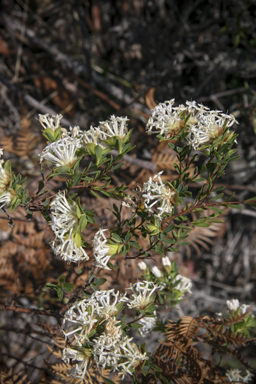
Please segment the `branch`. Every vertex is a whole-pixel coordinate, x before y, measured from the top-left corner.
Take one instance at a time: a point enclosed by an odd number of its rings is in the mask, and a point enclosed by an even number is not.
[[[56,111],[51,108],[44,105],[40,102],[35,99],[34,98],[23,91],[20,91],[17,87],[12,84],[5,78],[1,75],[0,76],[0,82],[1,82],[9,89],[14,93],[19,94],[20,94],[23,100],[29,105],[33,108],[34,108],[43,113],[48,113],[51,115],[55,115]],[[66,126],[70,126],[71,122],[65,118],[62,118],[62,124]]]
[[[51,316],[56,318],[59,320],[63,317],[58,311],[48,310],[42,310],[31,308],[26,308],[14,306],[10,306],[4,305],[5,306],[0,306],[0,310],[11,311],[21,313],[25,313],[29,314],[34,315]]]
[[[45,40],[38,36],[36,34],[33,30],[27,28],[25,33],[28,40],[24,43],[28,44],[28,43],[40,48],[51,56],[53,60],[59,63],[63,68],[71,70],[77,76],[81,76],[86,78],[90,78],[87,67],[80,61],[76,59],[72,58],[67,55],[63,53],[55,46],[48,44]],[[108,93],[119,100],[123,102],[127,105],[133,105],[133,109],[137,109],[144,113],[149,114],[149,109],[141,104],[133,101],[135,100],[130,96],[122,89],[118,87],[108,80],[103,76],[99,74],[94,70],[91,69],[91,76],[93,81]],[[11,18],[5,13],[3,16],[11,29],[14,31],[19,32],[22,30],[22,24],[16,21]],[[18,39],[21,36],[17,36]]]

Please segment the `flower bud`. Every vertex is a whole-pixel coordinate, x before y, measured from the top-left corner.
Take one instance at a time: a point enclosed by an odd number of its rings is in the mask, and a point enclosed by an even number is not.
[[[138,263],[138,267],[143,271],[145,271],[147,268],[147,266],[145,262],[143,261],[142,261]]]

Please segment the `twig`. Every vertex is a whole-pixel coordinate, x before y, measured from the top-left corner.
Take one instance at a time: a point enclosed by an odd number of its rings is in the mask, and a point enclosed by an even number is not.
[[[24,5],[23,19],[22,23],[21,36],[21,41],[19,45],[17,53],[17,57],[15,67],[15,74],[13,78],[13,82],[14,81],[18,80],[19,74],[21,59],[23,45],[22,42],[22,38],[24,38],[26,28],[26,24],[28,13],[28,0],[25,0]]]
[[[2,306],[0,306],[0,310],[11,311],[21,313],[25,313],[29,314],[34,315],[51,316],[56,318],[59,319],[63,317],[58,311],[48,310],[41,310],[33,308],[26,308],[14,306],[10,306],[4,305]]]
[[[2,353],[2,356],[6,356],[12,359],[16,359],[15,360],[22,363],[23,365],[34,368],[38,370],[41,370],[46,371],[46,368],[37,367],[37,366],[24,362],[23,360],[16,357],[12,355],[6,353]]]
[[[216,183],[215,185],[216,187],[223,186],[226,188],[230,189],[245,190],[256,193],[256,188],[254,187],[240,185],[234,184],[227,185],[227,184],[220,183]],[[201,188],[203,185],[203,183],[199,183],[195,182],[193,183],[189,183],[188,186],[194,188]]]
[[[241,87],[239,88],[238,88],[221,92],[217,93],[207,97],[203,97],[199,98],[198,102],[203,102],[211,100],[217,100],[215,99],[219,98],[232,95],[237,93],[241,93],[248,89],[249,88]]]
[[[1,75],[0,76],[0,82],[1,82],[14,93],[20,93],[21,97],[25,101],[32,107],[43,113],[49,113],[50,115],[54,115],[57,113],[53,109],[44,105],[40,102],[35,99],[34,98],[23,91],[19,91],[17,87],[16,87],[12,84],[5,78]],[[61,123],[66,126],[70,126],[71,122],[65,118],[62,118]]]
[[[11,306],[13,306],[17,298],[19,283],[19,278],[17,278],[17,283],[15,295],[14,295]]]
[[[121,161],[123,160],[131,164],[137,165],[139,167],[145,169],[147,169],[154,172],[155,171],[157,166],[156,164],[149,161],[136,158],[126,154],[127,155],[124,155],[122,160]],[[118,156],[118,151],[116,150],[112,150],[111,153],[112,155],[117,156]]]
[[[1,326],[0,328],[1,332],[2,330],[7,332],[11,332],[28,335],[31,334],[37,334],[41,336],[46,337],[53,338],[51,337],[57,336],[56,334],[52,334],[47,332],[38,331],[31,328],[29,329],[15,328],[15,329],[11,327],[5,326]]]
[[[74,59],[63,53],[55,46],[50,45],[44,40],[37,36],[33,30],[26,28],[25,33],[28,39],[27,44],[33,44],[38,47],[42,49],[46,52],[51,55],[54,60],[59,63],[62,67],[67,69],[71,69],[76,76],[82,76],[86,78],[89,78],[88,70],[82,62],[78,60]],[[130,96],[123,90],[115,85],[105,77],[97,73],[93,70],[91,70],[92,79],[103,89],[110,94],[126,104],[130,104],[135,108],[143,112],[148,114],[149,112],[148,108],[139,103],[134,102],[134,99]],[[6,21],[9,25],[12,30],[20,32],[23,26],[18,22],[10,18],[8,15],[4,14],[3,16]],[[18,39],[21,36],[17,36]]]

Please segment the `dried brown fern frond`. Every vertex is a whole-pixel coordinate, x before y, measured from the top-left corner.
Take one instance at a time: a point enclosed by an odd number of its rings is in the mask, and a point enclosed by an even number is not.
[[[201,328],[205,329],[206,333],[200,335],[200,338],[207,342],[209,344],[214,346],[221,346],[229,352],[231,351],[231,347],[229,347],[230,343],[233,346],[245,346],[246,342],[251,341],[241,333],[234,331],[229,327],[234,324],[241,323],[247,316],[251,309],[251,308],[244,313],[239,314],[234,314],[229,317],[225,319],[217,319],[211,318],[207,316],[203,318],[197,317],[196,319]]]
[[[199,246],[202,246],[205,250],[210,251],[209,245],[213,245],[213,241],[212,238],[221,237],[224,235],[226,228],[225,222],[221,223],[213,223],[208,227],[195,227],[188,233],[188,237],[186,239],[190,244],[189,246],[185,246],[186,252],[188,257],[192,256],[191,255],[191,246],[195,249],[198,256],[202,255]],[[203,217],[209,217],[213,212],[210,208],[201,213]],[[228,212],[228,209],[222,215],[217,218],[223,219]],[[192,213],[192,219],[196,221],[196,216]]]
[[[249,364],[245,362],[243,358],[240,358],[237,351],[234,347],[244,345],[246,340],[245,337],[237,332],[231,330],[230,325],[241,322],[247,315],[250,310],[249,308],[247,313],[239,315],[233,315],[226,319],[213,319],[207,316],[202,318],[199,315],[195,318],[184,316],[179,322],[169,321],[167,326],[166,341],[159,341],[161,345],[156,350],[154,354],[154,364],[161,369],[160,378],[162,383],[168,382],[172,384],[188,383],[193,384],[203,383],[208,384],[217,384],[228,381],[227,377],[219,374],[219,369],[213,364],[211,356],[207,360],[197,350],[195,342],[202,342],[211,346],[213,354],[217,350],[234,356],[243,363],[246,367],[251,368]],[[144,378],[141,374],[139,377],[141,383],[145,383],[155,384],[158,382],[152,373],[148,373]],[[202,335],[202,328],[206,331]]]
[[[167,340],[171,339],[176,336],[177,336],[177,334],[182,336],[186,338],[192,339],[198,333],[199,329],[199,324],[197,320],[191,317],[187,316],[183,316],[181,320],[178,323],[170,321],[171,325],[166,326],[168,327],[167,336]]]
[[[31,131],[30,126],[30,122],[24,118],[22,121],[23,127],[16,135],[9,136],[9,137],[5,136],[1,137],[1,146],[3,150],[7,152],[12,153],[20,157],[31,156],[33,150],[41,139],[41,138]]]
[[[13,370],[11,367],[8,372],[2,371],[0,371],[0,383],[3,384],[31,384],[31,381],[28,381],[27,378],[28,378],[27,374],[26,373],[25,375],[23,370],[16,374],[13,374]]]
[[[17,288],[17,280],[19,277],[18,295],[22,292],[31,295],[36,287],[45,281],[48,272],[51,267],[50,263],[49,232],[44,230],[47,224],[43,227],[39,224],[37,219],[41,217],[36,215],[34,221],[29,221],[25,219],[25,209],[18,207],[15,211],[11,212],[12,218],[15,224],[13,228],[7,227],[7,221],[0,217],[0,229],[3,229],[2,236],[2,241],[0,247],[0,264],[2,268],[0,270],[0,284],[4,289],[5,292],[10,291],[15,292]]]
[[[155,152],[151,160],[151,161],[157,165],[157,169],[158,171],[163,170],[170,170],[176,173],[175,169],[173,164],[178,162],[178,160],[176,155],[174,152],[166,153],[161,153]],[[175,176],[176,179],[177,175],[177,173]]]

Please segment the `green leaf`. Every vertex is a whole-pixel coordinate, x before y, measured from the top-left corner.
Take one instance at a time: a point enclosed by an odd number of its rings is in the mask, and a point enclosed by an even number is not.
[[[65,275],[61,275],[59,279],[60,284],[61,283],[64,283],[66,279],[66,276]]]
[[[94,156],[95,154],[95,149],[96,145],[93,143],[87,143],[86,146],[87,150],[89,154],[90,155]]]
[[[208,227],[211,225],[207,223],[203,223],[201,224],[194,224],[195,226],[200,227]]]
[[[195,225],[203,223],[207,221],[207,218],[200,218],[192,222],[192,225]]]
[[[116,233],[112,233],[114,234],[111,234],[111,240],[112,238],[115,242],[120,243],[123,241]]]
[[[83,214],[80,219],[79,222],[81,230],[82,231],[84,230],[86,226],[88,221],[86,216],[87,215]]]
[[[89,281],[90,284],[94,279],[95,276],[94,273],[90,276]]]
[[[104,278],[97,278],[99,279],[95,279],[94,284],[99,287],[100,286],[104,284],[107,280]]]
[[[41,211],[41,212],[43,216],[47,222],[51,222],[51,217],[49,216],[49,212],[47,211]]]
[[[71,283],[63,283],[62,285],[62,289],[66,292],[70,292],[75,289],[75,286]]]
[[[11,208],[10,206],[10,211],[12,211],[20,204],[21,200],[20,198],[16,197],[12,200]]]
[[[102,147],[98,145],[96,145],[95,150],[96,161],[96,165],[99,165],[99,163],[102,157]]]
[[[107,384],[115,384],[113,381],[107,378],[102,376],[102,377],[106,383]]]
[[[46,283],[45,287],[48,289],[56,289],[57,285],[50,283]]]
[[[42,133],[45,138],[51,143],[55,141],[54,133],[51,128],[47,128],[43,130],[42,129]]]
[[[115,269],[120,267],[118,265],[114,265],[110,262],[108,262],[107,265],[110,269]]]
[[[81,172],[77,172],[73,175],[72,176],[73,186],[76,186],[80,181],[82,177],[82,173]]]
[[[221,193],[211,199],[210,200],[211,202],[221,199],[223,197],[224,193]]]
[[[44,185],[44,181],[40,180],[39,182],[38,189],[37,193],[38,193],[43,189],[45,184]]]
[[[170,384],[170,383],[161,373],[159,377],[161,379],[162,383],[166,384]]]
[[[63,292],[61,288],[58,288],[57,291],[57,296],[62,299],[63,297]]]
[[[82,239],[80,233],[76,233],[75,236],[74,241],[78,248],[80,248],[82,244]]]
[[[253,197],[249,199],[245,200],[246,205],[247,204],[256,203],[256,196],[254,197]]]
[[[231,208],[242,209],[243,209],[243,207],[235,204],[229,203],[224,205],[227,206]]]
[[[91,194],[98,198],[100,197],[98,194],[91,189],[90,190]]]

